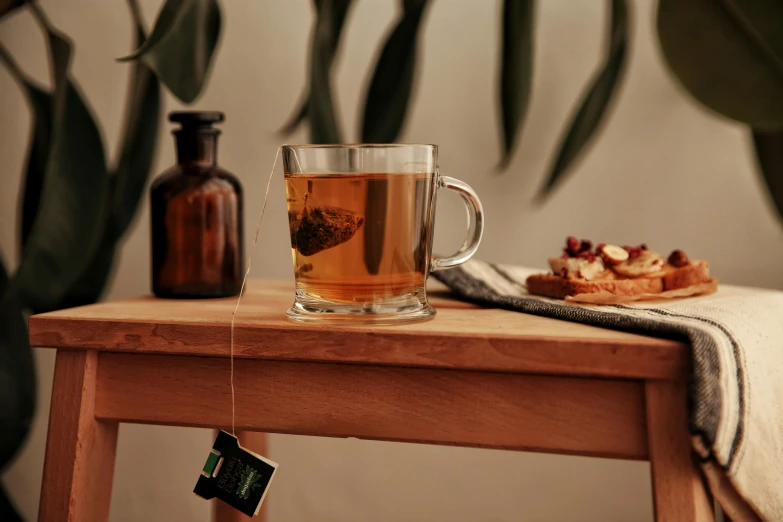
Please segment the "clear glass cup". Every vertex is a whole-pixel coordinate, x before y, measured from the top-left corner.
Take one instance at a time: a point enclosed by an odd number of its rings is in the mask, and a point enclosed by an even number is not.
[[[390,323],[413,321],[431,317],[437,312],[427,302],[426,283],[429,272],[456,266],[468,260],[477,250],[482,236],[484,223],[482,206],[475,192],[466,184],[456,179],[440,175],[437,162],[438,147],[434,145],[404,144],[360,145],[292,145],[283,147],[285,181],[296,288],[295,303],[286,313],[289,318],[300,321]],[[452,189],[462,196],[468,212],[468,236],[459,251],[451,257],[438,259],[431,256],[436,196],[440,188]]]

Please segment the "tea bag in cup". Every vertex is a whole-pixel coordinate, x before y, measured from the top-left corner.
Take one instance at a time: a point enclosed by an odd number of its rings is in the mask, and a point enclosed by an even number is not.
[[[332,206],[308,206],[308,195],[306,195],[303,210],[298,214],[289,214],[291,241],[292,247],[305,256],[310,256],[327,249],[337,246],[350,240],[364,223],[364,217],[352,211]]]

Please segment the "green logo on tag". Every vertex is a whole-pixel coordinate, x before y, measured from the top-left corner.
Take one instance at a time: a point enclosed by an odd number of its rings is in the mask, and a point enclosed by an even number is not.
[[[257,483],[261,477],[255,469],[246,464],[245,471],[241,474],[236,494],[244,499],[248,499],[251,491],[261,486]]]

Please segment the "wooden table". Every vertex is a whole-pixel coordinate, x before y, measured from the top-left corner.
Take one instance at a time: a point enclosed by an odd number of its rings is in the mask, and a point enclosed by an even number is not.
[[[439,312],[431,322],[386,327],[301,325],[283,316],[293,297],[290,284],[254,280],[242,301],[235,328],[236,426],[240,430],[510,449],[651,461],[656,521],[713,520],[712,504],[693,460],[687,429],[685,380],[688,368],[688,347],[680,343],[467,304],[440,297],[430,299]],[[218,428],[231,426],[229,374],[229,325],[235,299],[180,301],[144,297],[36,315],[29,320],[31,345],[58,348],[39,519],[43,522],[107,521],[118,422]],[[241,520],[222,511],[219,520]],[[239,435],[245,446],[250,437]]]

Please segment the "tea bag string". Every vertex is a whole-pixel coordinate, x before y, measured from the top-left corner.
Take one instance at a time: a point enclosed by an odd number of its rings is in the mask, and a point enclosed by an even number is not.
[[[275,172],[276,164],[282,149],[281,145],[277,150],[271,171],[268,180],[263,203],[247,262],[247,266],[234,310],[232,314],[230,326],[230,381],[231,395],[232,417],[232,435],[236,437],[235,430],[235,398],[234,375],[234,334],[235,320],[244,290],[251,268],[252,257],[258,240],[260,228],[267,204],[272,180]],[[294,159],[301,170],[295,151],[292,151]]]
[[[282,147],[278,147],[270,174],[269,176],[262,207],[255,231],[254,238],[248,258],[247,266],[234,310],[231,318],[230,335],[230,381],[231,395],[232,417],[232,435],[236,436],[235,431],[235,398],[234,375],[234,332],[235,320],[244,290],[251,268],[252,257],[258,240],[260,228],[267,204],[272,181],[278,158]]]

